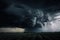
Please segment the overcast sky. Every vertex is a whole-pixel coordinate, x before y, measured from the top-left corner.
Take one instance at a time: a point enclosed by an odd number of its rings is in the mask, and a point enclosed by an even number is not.
[[[38,9],[40,14],[40,13],[41,10],[43,12],[43,11],[47,13],[49,13],[50,17],[49,19],[52,18],[52,21],[49,21],[49,22],[45,23],[45,27],[40,28],[36,29],[36,32],[38,32],[39,31],[40,32],[41,31],[41,32],[57,32],[60,31],[60,27],[59,26],[60,26],[60,12],[59,11],[60,11],[60,1],[57,1],[57,0],[54,1],[53,0],[7,0],[5,1],[5,0],[3,0],[1,1],[1,7],[0,8],[3,10],[2,13],[0,12],[1,15],[0,15],[0,18],[1,18],[0,20],[0,25],[5,25],[6,26],[6,25],[13,25],[13,26],[16,26],[16,25],[14,25],[14,23],[16,24],[19,25],[19,21],[18,20],[21,20],[20,22],[22,21],[24,21],[24,15],[29,12],[29,13],[32,13],[32,11],[37,10]],[[18,31],[22,31],[18,28],[15,29],[15,28],[12,29],[12,28],[0,28],[1,31],[0,32],[2,31],[8,32],[8,31],[11,32],[11,31],[14,31],[14,32],[17,31],[18,32]],[[16,15],[13,17],[13,15],[11,15],[9,16],[9,15],[7,16],[7,14],[13,14]],[[7,14],[3,13],[3,11],[8,13]],[[59,14],[54,16],[54,14]],[[14,18],[17,18],[15,20],[13,20]],[[23,15],[22,17],[19,16]],[[12,18],[12,19],[9,19],[9,18]],[[32,10],[33,8],[34,10]],[[1,17],[3,17],[2,19]],[[12,23],[10,23],[12,21]],[[25,30],[23,29],[23,31]],[[29,10],[32,10],[32,11]],[[29,15],[32,16],[32,15]],[[20,14],[20,13],[22,13]],[[20,19],[20,18],[22,18]],[[17,19],[19,19],[17,20]],[[5,20],[7,20],[5,21]],[[5,25],[5,24],[7,24]],[[4,8],[5,8],[5,9]],[[3,9],[4,9],[4,10]],[[1,10],[0,10],[1,11]],[[3,14],[2,14],[3,13]],[[23,14],[22,14],[23,13]],[[4,14],[4,15],[3,14]],[[48,16],[49,17],[49,16]],[[13,21],[12,20],[13,20]],[[14,23],[13,23],[14,22]]]

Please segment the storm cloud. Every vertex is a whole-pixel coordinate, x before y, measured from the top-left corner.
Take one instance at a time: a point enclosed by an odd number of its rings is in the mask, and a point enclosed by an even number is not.
[[[1,0],[1,7],[0,8],[1,10],[0,10],[1,17],[0,18],[2,19],[0,20],[0,26],[5,26],[6,27],[6,26],[10,26],[13,27],[14,26],[14,27],[19,27],[22,26],[22,28],[25,28],[27,32],[28,30],[33,32],[59,32],[60,31],[60,27],[59,27],[60,26],[60,2],[56,0],[54,1],[53,0],[36,0],[36,2],[34,0],[6,0],[5,2],[4,0]],[[3,1],[4,1],[4,2]],[[1,17],[2,17],[2,18]]]

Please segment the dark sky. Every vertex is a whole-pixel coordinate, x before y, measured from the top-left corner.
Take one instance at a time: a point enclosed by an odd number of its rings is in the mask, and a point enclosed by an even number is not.
[[[16,0],[19,2],[23,3],[34,6],[38,7],[39,6],[44,7],[42,6],[47,7],[57,5],[59,5],[60,3],[60,1],[56,0]]]
[[[33,8],[38,8],[48,11],[49,12],[58,10],[57,11],[60,9],[60,1],[58,0],[1,0],[0,2],[4,4],[5,4],[4,8],[6,5],[9,5],[14,2],[15,3],[20,3],[21,4],[22,3],[29,6]],[[2,1],[3,2],[1,2],[1,1]]]
[[[45,11],[50,12],[55,12],[60,10],[60,1],[58,0],[7,0],[6,3],[10,4],[14,2],[14,3],[18,3],[27,5],[33,8],[39,8]]]
[[[1,25],[1,22],[7,22],[7,24],[12,25],[8,23],[10,22],[10,19],[7,18],[12,16],[11,15],[10,16],[6,16],[6,15],[8,15],[8,14],[5,14],[4,10],[3,9],[7,8],[9,5],[13,3],[19,3],[19,4],[23,4],[28,6],[32,8],[35,8],[35,9],[40,8],[42,10],[46,11],[46,12],[56,12],[56,11],[60,11],[60,1],[57,0],[0,0],[0,15],[1,17],[0,17],[1,20],[0,20],[0,25]],[[13,16],[14,18],[18,18],[15,15]],[[13,18],[12,18],[12,21],[13,21]],[[9,22],[7,22],[7,19]],[[2,17],[4,17],[2,18]],[[1,15],[2,15],[2,16]],[[6,17],[5,16],[6,16]],[[3,21],[2,20],[3,20]],[[14,24],[13,24],[14,25]]]

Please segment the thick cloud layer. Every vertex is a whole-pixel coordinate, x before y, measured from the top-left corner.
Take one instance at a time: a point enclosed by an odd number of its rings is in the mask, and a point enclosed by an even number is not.
[[[24,0],[26,1],[22,0],[6,0],[4,3],[3,0],[1,2],[2,7],[1,5],[0,10],[1,8],[0,12],[1,16],[0,19],[1,17],[0,24],[0,26],[19,26],[17,27],[22,26],[23,29],[23,26],[26,30],[27,32],[29,29],[29,33],[30,31],[35,32],[56,32],[60,31],[60,26],[59,28],[60,20],[59,22],[60,18],[60,11],[59,13],[60,9],[60,2],[56,0],[57,1],[49,0],[39,0],[41,1],[36,0],[36,2],[33,0]],[[2,16],[4,18],[1,18]],[[5,4],[5,5],[4,6],[4,4]],[[7,15],[8,15],[8,16],[7,17]],[[15,20],[15,18],[16,18],[16,19]],[[5,20],[6,20],[6,21],[5,22]],[[2,22],[1,23],[1,21],[2,21]]]

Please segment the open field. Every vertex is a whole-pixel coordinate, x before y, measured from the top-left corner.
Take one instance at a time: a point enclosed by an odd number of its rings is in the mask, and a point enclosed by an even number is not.
[[[0,36],[0,40],[14,40],[12,39],[17,40],[38,40],[36,39],[43,40],[56,40],[60,39],[60,32],[50,32],[46,33],[48,32],[35,33],[26,33],[28,32],[24,33],[18,33],[20,32],[16,33],[15,32],[13,33],[7,33],[9,32],[2,33],[1,31]]]

